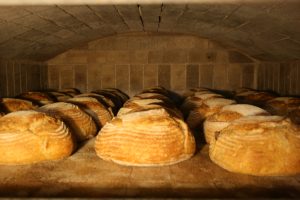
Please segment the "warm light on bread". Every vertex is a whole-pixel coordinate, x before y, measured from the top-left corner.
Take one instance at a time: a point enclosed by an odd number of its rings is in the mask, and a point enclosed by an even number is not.
[[[73,104],[69,103],[61,102],[57,102],[59,103],[55,103],[43,106],[38,109],[39,111],[44,112],[50,115],[58,118],[62,120],[67,124],[74,135],[77,139],[77,140],[82,141],[91,138],[95,136],[97,132],[97,128],[95,123],[91,117],[77,106]]]
[[[204,125],[204,133],[206,142],[209,143],[213,140],[214,140],[216,134],[229,125],[235,120],[245,116],[255,116],[264,115],[268,115],[270,114],[266,111],[258,107],[252,105],[244,104],[235,104],[233,105],[229,105],[225,106],[218,112],[213,115],[210,116],[205,120]]]
[[[95,147],[97,155],[103,159],[124,165],[135,166],[157,166],[174,164],[189,158],[195,153],[195,142],[194,138],[186,124],[182,120],[171,116],[162,108],[148,110],[130,113],[115,118],[104,126],[96,138]]]
[[[2,98],[1,100],[0,98],[0,103],[4,110],[8,113],[16,111],[27,110],[32,110],[37,108],[37,106],[33,105],[34,104],[30,101],[20,99],[12,98]]]
[[[221,131],[211,143],[209,152],[211,160],[215,163],[228,171],[259,176],[274,176],[291,175],[300,173],[300,132],[299,127],[295,125],[288,119],[278,116],[249,116],[247,117],[243,117],[233,122],[227,127]]]
[[[42,161],[62,159],[68,157],[73,151],[75,147],[71,134],[71,133],[65,124],[60,120],[39,112],[30,110],[31,111],[19,111],[8,114],[0,118],[0,164],[28,164]]]

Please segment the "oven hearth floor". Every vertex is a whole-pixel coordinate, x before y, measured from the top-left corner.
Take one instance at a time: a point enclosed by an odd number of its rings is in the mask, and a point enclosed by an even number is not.
[[[69,158],[64,160],[38,163],[38,164],[18,166],[0,166],[0,196],[3,197],[201,197],[216,198],[229,197],[238,198],[261,197],[300,197],[300,175],[291,177],[257,177],[232,173],[226,171],[211,162],[208,156],[208,145],[202,146],[195,156],[191,159],[178,164],[164,167],[127,167],[104,161],[97,157],[93,149],[94,140],[90,140],[83,145],[80,149]]]

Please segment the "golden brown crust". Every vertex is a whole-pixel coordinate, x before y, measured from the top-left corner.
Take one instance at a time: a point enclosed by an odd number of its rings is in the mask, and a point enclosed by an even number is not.
[[[165,109],[168,113],[174,117],[176,117],[182,119],[183,117],[181,112],[177,108],[177,107],[172,104],[164,103],[166,102],[160,99],[152,99],[148,98],[144,99],[140,99],[132,98],[124,104],[123,108],[120,109],[118,113],[118,116],[129,113],[142,111],[144,110],[148,110],[152,109],[161,108]]]
[[[288,97],[279,97],[271,100],[266,103],[265,109],[274,115],[279,115],[284,116],[288,115],[288,113],[300,106],[300,98]]]
[[[61,89],[59,92],[65,93],[73,97],[77,95],[81,94],[80,90],[76,88],[63,88],[65,89]]]
[[[209,92],[198,92],[193,96],[187,97],[183,103],[180,108],[184,115],[184,116],[188,116],[189,112],[197,107],[201,106],[204,100],[215,98],[222,98],[222,96],[221,95]]]
[[[102,95],[94,93],[84,93],[82,94],[74,96],[77,97],[92,97],[97,99],[101,104],[106,106],[108,108],[106,109],[111,109],[115,115],[117,113],[118,109],[114,102],[110,99]]]
[[[205,120],[204,125],[204,131],[205,139],[207,143],[211,143],[212,140],[214,140],[216,134],[229,125],[233,121],[242,117],[249,116],[263,116],[270,115],[268,112],[258,107],[246,104],[233,104],[235,105],[231,105],[225,106],[218,112],[210,116]]]
[[[0,164],[26,164],[49,160],[55,160],[67,157],[72,153],[75,147],[71,134],[69,130],[62,121],[58,120],[43,113],[32,111],[19,111],[8,114],[1,118],[0,119]]]
[[[72,96],[67,94],[67,93],[52,91],[48,92],[46,93],[48,93],[54,96],[56,96],[54,97],[58,100],[56,101],[62,102],[66,101],[72,97]]]
[[[266,92],[252,91],[248,91],[236,95],[236,98],[239,103],[244,103],[259,106],[264,106],[266,102],[270,100],[275,98],[276,96],[273,94]]]
[[[24,100],[20,99],[10,98],[2,98],[0,103],[7,113],[16,111],[27,110],[33,110],[37,108],[37,106],[34,106],[31,101]]]
[[[77,139],[79,141],[81,141],[91,138],[95,136],[97,132],[97,128],[95,123],[91,117],[77,106],[73,104],[69,103],[59,102],[43,106],[38,109],[39,111],[44,112],[50,115],[60,119],[65,122],[72,132]]]
[[[19,98],[31,101],[40,105],[45,105],[50,104],[56,101],[54,100],[56,99],[54,99],[47,94],[42,92],[25,92],[27,93],[23,93],[18,96],[18,98]]]
[[[236,102],[233,100],[221,98],[212,98],[210,99],[204,100],[202,104],[199,107],[195,108],[191,111],[190,112],[187,119],[187,123],[189,126],[189,127],[193,129],[198,127],[203,123],[206,118],[220,111],[222,108],[223,107],[227,105],[235,104]]]
[[[262,176],[277,176],[290,175],[300,173],[300,130],[287,119],[277,116],[248,116],[236,120],[227,127],[221,131],[217,138],[211,143],[209,152],[211,160],[228,171],[253,175]]]
[[[68,101],[66,102],[72,103],[78,106],[91,116],[98,126],[100,128],[101,128],[108,122],[113,118],[113,114],[111,110],[108,109],[103,105],[96,99],[92,97],[73,97],[75,98],[68,99]]]
[[[102,159],[118,163],[123,165],[138,166],[157,166],[173,164],[189,158],[195,153],[195,141],[191,133],[186,125],[182,120],[172,117],[163,109],[153,109],[145,111],[136,112],[117,117],[103,127],[96,139],[95,146],[97,155]]]

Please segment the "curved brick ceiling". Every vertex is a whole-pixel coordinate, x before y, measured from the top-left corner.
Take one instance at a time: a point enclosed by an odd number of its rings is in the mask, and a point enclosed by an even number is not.
[[[68,6],[64,5],[0,7],[0,56],[4,58],[18,58],[23,59],[46,60],[66,50],[83,44],[98,38],[121,33],[146,31],[153,32],[171,32],[193,34],[214,40],[224,45],[234,47],[260,60],[276,61],[300,59],[300,1],[276,0],[270,0],[263,3],[255,3],[251,1],[235,0],[228,3],[172,4],[140,5],[84,5]]]

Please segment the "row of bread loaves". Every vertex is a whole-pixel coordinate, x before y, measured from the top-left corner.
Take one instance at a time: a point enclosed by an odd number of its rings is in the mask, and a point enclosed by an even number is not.
[[[113,118],[112,106],[117,109],[128,99],[127,95],[116,89],[102,89],[106,96],[95,93],[91,93],[91,97],[88,97],[90,93],[84,94],[80,94],[78,90],[72,89],[67,89],[64,94],[69,94],[69,98],[60,98],[61,102],[57,102],[59,98],[50,95],[57,95],[62,97],[62,92],[55,91],[37,92],[31,92],[23,93],[17,97],[21,99],[11,98],[4,98],[0,99],[0,105],[5,115],[0,118],[0,164],[27,164],[47,160],[54,160],[68,157],[76,149],[77,143],[88,139],[95,136],[100,128]],[[120,103],[116,107],[115,102]],[[110,96],[105,93],[111,93]]]
[[[170,94],[168,90],[160,87],[156,87],[144,91],[127,101],[112,121],[107,123],[101,130],[96,138],[95,147],[97,155],[102,159],[124,165],[135,166],[158,166],[174,164],[192,157],[195,152],[195,140],[188,127],[184,121],[181,112],[176,108],[176,103],[180,102],[180,99],[174,98],[174,94]]]
[[[297,100],[293,98],[276,98],[271,95],[265,93],[252,90],[239,90],[236,94],[242,93],[242,100],[235,97],[236,100],[242,103],[250,103],[254,105],[244,104],[238,104],[226,105],[212,114],[208,114],[204,123],[204,133],[207,143],[209,143],[209,155],[212,161],[221,167],[229,171],[234,172],[261,176],[284,175],[288,175],[300,173],[300,160],[299,156],[300,150],[300,131],[299,127],[289,119],[281,116],[272,116],[265,110],[255,106],[256,105],[268,108],[272,114],[280,112],[284,115],[292,112],[300,112],[292,107],[297,107]],[[205,100],[197,104],[198,108],[205,104]],[[287,102],[285,105],[278,103],[278,100]],[[191,95],[197,96],[197,91]],[[206,110],[205,114],[208,113],[209,109]],[[210,89],[209,93],[213,93]]]

